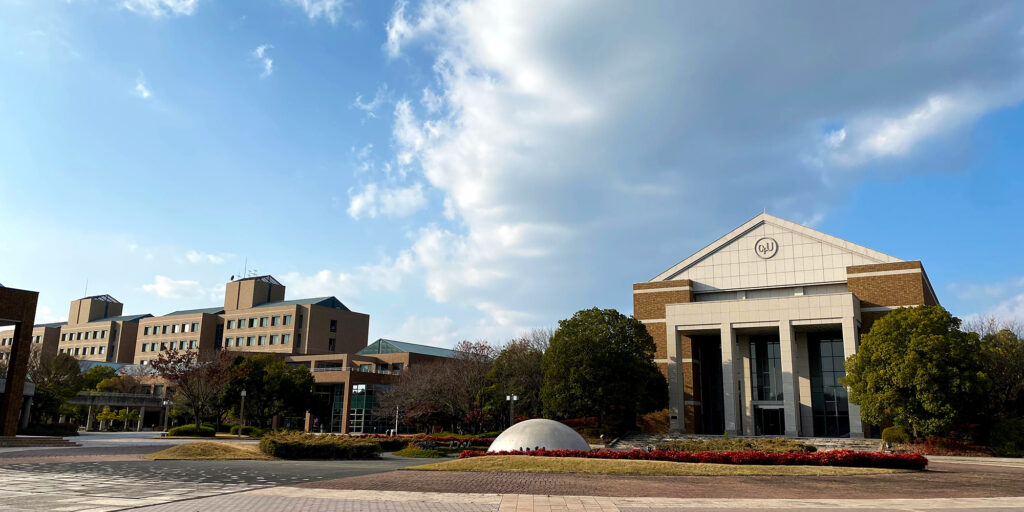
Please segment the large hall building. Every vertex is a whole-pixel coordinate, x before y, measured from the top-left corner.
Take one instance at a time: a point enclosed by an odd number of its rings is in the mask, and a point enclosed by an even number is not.
[[[670,400],[670,429],[678,433],[787,436],[864,437],[858,405],[849,403],[846,389],[837,381],[845,375],[843,361],[857,350],[860,334],[867,331],[873,322],[895,308],[939,303],[920,261],[906,261],[765,213],[757,216],[647,282],[633,284],[634,316],[643,322],[657,344],[656,361],[668,380]]]

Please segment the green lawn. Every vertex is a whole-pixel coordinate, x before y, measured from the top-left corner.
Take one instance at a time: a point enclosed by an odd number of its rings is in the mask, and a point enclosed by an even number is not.
[[[526,456],[484,456],[429,464],[404,468],[410,470],[450,471],[528,472],[601,474],[606,475],[696,475],[716,476],[720,475],[763,476],[779,475],[794,476],[831,476],[887,474],[905,472],[901,470],[870,468],[855,468],[820,466],[775,466],[687,463],[658,461],[620,460]]]

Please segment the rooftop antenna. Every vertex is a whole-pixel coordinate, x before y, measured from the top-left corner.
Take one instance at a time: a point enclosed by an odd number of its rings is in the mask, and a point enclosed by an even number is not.
[[[85,284],[85,288],[83,297],[87,297],[88,295],[88,279],[87,277]]]

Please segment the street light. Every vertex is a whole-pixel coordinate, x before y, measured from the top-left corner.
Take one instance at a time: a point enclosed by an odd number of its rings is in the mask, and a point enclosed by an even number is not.
[[[168,400],[164,400],[162,403],[165,409],[164,433],[168,431],[169,411],[169,406],[172,405],[172,401]],[[141,422],[141,417],[140,420]]]
[[[514,395],[506,395],[506,399],[510,405],[510,427],[514,422],[514,403],[518,400],[518,396],[513,394]]]
[[[244,407],[244,403],[247,392],[243,389],[241,392],[240,420],[241,424],[238,430],[238,437],[240,438],[243,429],[245,425]]]

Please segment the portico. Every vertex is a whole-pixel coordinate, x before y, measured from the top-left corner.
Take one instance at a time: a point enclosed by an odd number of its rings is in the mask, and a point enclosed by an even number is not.
[[[847,389],[838,382],[845,376],[844,360],[856,352],[860,333],[868,330],[874,321],[895,308],[939,304],[921,262],[903,260],[765,213],[757,216],[647,282],[633,284],[634,316],[642,321],[657,344],[655,361],[668,380],[670,429],[687,434],[852,437],[865,436],[858,406],[848,403]]]

